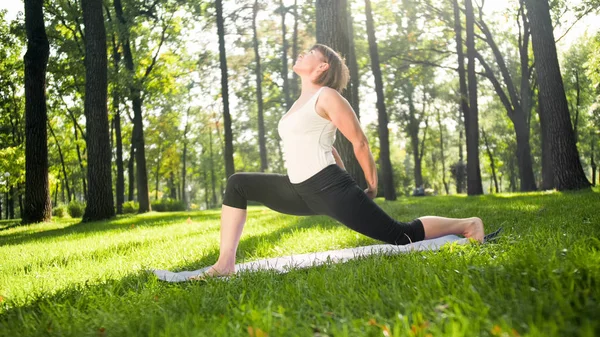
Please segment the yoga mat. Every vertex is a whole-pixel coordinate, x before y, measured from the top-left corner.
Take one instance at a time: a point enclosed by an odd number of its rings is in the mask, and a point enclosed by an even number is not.
[[[322,265],[328,263],[342,263],[352,259],[373,255],[391,255],[416,251],[432,251],[437,250],[445,244],[453,242],[457,244],[465,244],[470,243],[468,239],[459,237],[454,235],[449,235],[430,240],[426,240],[406,245],[399,246],[387,244],[365,246],[335,250],[294,255],[264,259],[238,264],[236,264],[236,273],[264,270],[272,270],[281,273],[285,273],[293,269],[299,269],[312,267]],[[170,282],[182,282],[189,281],[189,278],[201,275],[211,267],[211,266],[192,271],[187,271],[173,272],[166,270],[151,270],[160,280]],[[484,243],[496,239],[502,228],[485,236]]]

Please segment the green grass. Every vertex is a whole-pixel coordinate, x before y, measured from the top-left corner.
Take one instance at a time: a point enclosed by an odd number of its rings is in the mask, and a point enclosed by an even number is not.
[[[412,253],[395,256],[374,256],[340,264],[293,271],[283,275],[267,272],[244,273],[227,281],[217,280],[179,284],[162,283],[144,270],[153,268],[178,270],[199,268],[214,262],[218,253],[219,211],[158,213],[118,218],[112,221],[78,225],[76,219],[26,226],[16,226],[10,221],[0,221],[0,336],[322,336],[591,336],[600,335],[600,192],[579,193],[543,193],[472,197],[441,197],[407,198],[394,202],[377,201],[383,208],[396,218],[404,220],[428,214],[456,217],[481,216],[490,232],[503,225],[503,235],[497,244],[446,247],[438,252]],[[372,244],[377,242],[353,232],[325,217],[296,217],[279,214],[262,207],[249,207],[249,217],[238,253],[238,263],[262,258]]]

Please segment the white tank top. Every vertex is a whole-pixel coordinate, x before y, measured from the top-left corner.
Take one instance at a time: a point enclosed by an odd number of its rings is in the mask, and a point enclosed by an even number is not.
[[[283,153],[285,165],[291,183],[299,183],[306,180],[326,167],[336,163],[332,151],[333,144],[335,140],[337,129],[333,123],[317,114],[315,107],[318,98],[324,87],[321,87],[302,107],[290,114],[289,111],[280,119],[278,126],[278,131],[283,143]],[[296,104],[294,104],[290,110],[291,111]]]

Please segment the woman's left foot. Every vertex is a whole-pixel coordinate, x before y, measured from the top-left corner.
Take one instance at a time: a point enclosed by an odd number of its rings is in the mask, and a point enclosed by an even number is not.
[[[469,223],[467,224],[463,233],[463,235],[467,238],[471,238],[478,241],[478,242],[483,243],[484,239],[484,227],[483,223],[481,219],[476,217],[474,217],[469,219]]]

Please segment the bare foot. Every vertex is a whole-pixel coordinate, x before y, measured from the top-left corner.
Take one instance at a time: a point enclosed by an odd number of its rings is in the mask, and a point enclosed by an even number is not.
[[[187,278],[190,280],[206,280],[207,278],[216,277],[220,277],[229,276],[235,273],[235,268],[224,268],[218,267],[215,265],[213,265],[204,272],[204,273],[194,276]]]
[[[481,243],[483,243],[485,231],[484,233],[484,227],[483,223],[481,219],[476,217],[474,217],[469,219],[470,221],[465,228],[463,235],[467,238],[471,238],[476,240]]]

